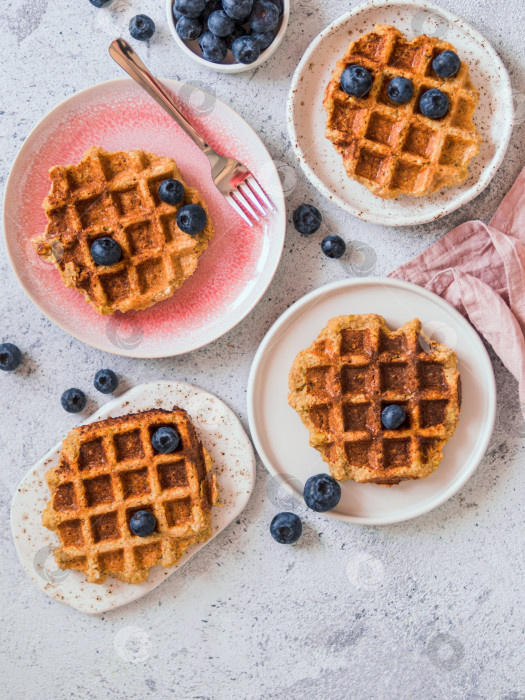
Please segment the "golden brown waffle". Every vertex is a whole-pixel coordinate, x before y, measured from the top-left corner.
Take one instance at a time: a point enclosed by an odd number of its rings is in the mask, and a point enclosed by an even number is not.
[[[325,92],[323,104],[328,115],[326,136],[341,154],[348,176],[366,186],[373,194],[385,198],[394,198],[400,195],[425,196],[443,187],[461,184],[467,178],[469,162],[480,152],[481,137],[472,120],[480,95],[471,83],[467,66],[463,60],[457,76],[449,78],[439,78],[432,69],[432,62],[436,55],[448,49],[456,51],[452,44],[426,35],[419,36],[410,42],[393,26],[376,25],[374,30],[353,41],[337,64]],[[345,68],[354,63],[368,68],[374,78],[370,93],[360,98],[347,95],[340,87],[340,77]],[[450,96],[450,113],[437,120],[424,117],[419,110],[419,101],[422,93],[435,87]],[[393,103],[388,97],[387,86],[395,75],[410,79],[415,87],[411,102],[401,105]]]
[[[193,424],[184,410],[175,407],[172,411],[154,410],[113,418],[74,428],[63,441],[59,464],[48,471],[46,477],[52,497],[43,513],[43,525],[57,533],[60,543],[54,552],[58,566],[63,569],[77,569],[85,572],[88,582],[102,583],[109,574],[125,582],[140,583],[148,578],[149,569],[157,564],[169,567],[176,563],[191,545],[208,540],[212,534],[210,516],[211,506],[216,503],[218,494],[215,476],[210,473],[212,458],[198,440]],[[158,426],[174,426],[181,436],[179,447],[172,454],[160,454],[151,446],[151,434]],[[155,515],[157,522],[156,532],[146,538],[133,535],[129,528],[129,521],[134,512],[147,509]]]
[[[403,480],[425,478],[437,468],[443,456],[442,448],[454,433],[458,421],[460,408],[460,382],[456,354],[445,345],[429,340],[421,330],[421,322],[416,318],[394,332],[389,330],[383,317],[375,314],[334,317],[310,347],[298,354],[292,366],[289,378],[289,404],[295,409],[310,432],[310,444],[319,451],[335,479],[384,484],[396,484]],[[383,407],[390,404],[401,404],[407,411],[407,420],[398,430],[387,430],[382,427],[381,414]]]
[[[172,295],[196,269],[199,257],[207,247],[214,234],[214,227],[202,195],[195,189],[186,185],[174,160],[139,150],[109,153],[96,145],[87,150],[79,165],[53,167],[50,171],[51,191],[42,204],[49,222],[44,235],[34,239],[34,245],[39,255],[56,266],[66,286],[76,288],[99,314],[108,314],[146,308]],[[182,205],[197,203],[207,211],[207,225],[203,231],[193,236],[182,232],[177,225],[177,212]],[[91,242],[102,236],[112,236],[122,247],[122,259],[113,266],[96,265],[90,254]],[[167,178],[177,179],[185,186],[184,200],[175,206],[160,201],[158,190],[160,183]]]

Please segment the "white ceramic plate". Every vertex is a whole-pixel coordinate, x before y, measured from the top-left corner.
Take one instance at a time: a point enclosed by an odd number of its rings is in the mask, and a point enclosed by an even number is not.
[[[239,323],[255,306],[273,278],[283,249],[286,221],[284,199],[279,175],[263,143],[247,123],[227,105],[199,87],[168,80],[162,81],[180,107],[203,136],[218,152],[238,158],[253,172],[273,202],[275,210],[253,227],[248,226],[231,208],[212,181],[208,159],[165,112],[133,80],[126,78],[106,82],[83,90],[62,102],[37,124],[24,143],[13,165],[5,191],[4,228],[6,247],[12,267],[21,285],[32,300],[47,317],[68,333],[86,343],[107,352],[134,357],[165,357],[189,352],[215,340]],[[49,190],[48,171],[53,165],[78,163],[86,149],[96,144],[110,151],[141,149],[174,158],[181,169],[185,182],[202,191],[215,226],[215,234],[192,276],[169,298],[145,310],[101,317],[90,307],[78,291],[65,287],[58,272],[37,255],[31,240],[44,232],[47,221],[41,203]]]
[[[402,0],[373,0],[357,7],[334,22],[316,37],[305,53],[293,77],[287,105],[287,123],[291,142],[304,172],[318,190],[349,213],[371,222],[390,226],[415,225],[435,220],[457,209],[481,193],[489,183],[502,161],[510,139],[513,123],[513,98],[509,76],[500,58],[486,39],[468,24],[449,12],[431,3]],[[336,63],[343,55],[349,43],[360,35],[371,30],[376,23],[394,25],[410,39],[423,33],[436,36],[451,43],[457,48],[460,58],[468,63],[471,79],[480,92],[480,100],[474,116],[474,121],[483,138],[481,152],[471,163],[469,176],[463,185],[443,189],[431,196],[420,198],[402,196],[392,200],[384,200],[375,196],[365,187],[347,177],[341,157],[324,135],[326,118],[322,103],[323,94]]]
[[[174,0],[166,0],[166,12],[168,25],[172,35],[176,43],[183,52],[202,67],[219,72],[230,73],[238,73],[256,69],[271,57],[279,47],[285,35],[288,24],[290,12],[290,0],[282,0],[283,4],[283,12],[274,31],[275,37],[271,45],[265,50],[261,54],[257,60],[250,64],[244,64],[236,62],[230,50],[223,63],[215,63],[207,61],[202,57],[202,53],[200,49],[198,40],[192,41],[185,41],[180,38],[176,31],[176,24],[172,9],[174,4]]]
[[[421,318],[424,332],[431,338],[445,343],[457,352],[462,382],[462,407],[457,431],[444,449],[444,458],[438,469],[428,478],[391,487],[357,483],[350,481],[342,483],[342,497],[338,507],[327,514],[348,522],[369,525],[387,524],[411,519],[429,511],[450,498],[467,480],[481,460],[489,443],[495,419],[496,393],[492,366],[486,350],[473,327],[452,307],[438,296],[413,284],[386,278],[368,278],[356,280],[345,280],[319,288],[299,300],[282,315],[271,328],[258,349],[250,373],[248,388],[248,410],[251,433],[257,450],[267,468],[284,488],[301,500],[304,483],[312,475],[328,470],[317,451],[308,445],[308,432],[297,414],[287,403],[288,373],[297,353],[311,344],[331,317],[348,314],[377,313],[384,316],[390,328],[395,329],[415,317]]]
[[[46,529],[41,523],[42,512],[49,498],[49,491],[44,478],[45,472],[57,462],[61,447],[60,442],[29,470],[16,491],[11,510],[11,526],[17,551],[23,567],[31,580],[47,595],[85,613],[96,614],[122,606],[143,596],[159,585],[185,563],[210,541],[193,546],[176,565],[167,569],[159,565],[151,569],[148,581],[137,585],[128,584],[109,577],[100,585],[88,583],[80,571],[57,569],[52,552],[58,541],[54,533]],[[159,381],[139,385],[100,408],[86,423],[152,408],[170,409],[176,405],[188,411],[195,425],[201,441],[212,456],[220,490],[220,505],[212,509],[213,538],[231,523],[245,507],[252,492],[255,478],[255,462],[252,446],[238,418],[222,400],[204,390],[183,382]]]

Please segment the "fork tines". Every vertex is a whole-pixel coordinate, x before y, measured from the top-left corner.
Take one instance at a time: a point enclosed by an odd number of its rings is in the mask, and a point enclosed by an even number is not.
[[[250,174],[235,188],[225,197],[234,210],[251,226],[274,209],[269,199],[254,177]]]

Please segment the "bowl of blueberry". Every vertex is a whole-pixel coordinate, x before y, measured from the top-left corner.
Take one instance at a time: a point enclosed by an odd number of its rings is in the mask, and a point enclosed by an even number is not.
[[[222,72],[234,73],[252,69],[258,67],[276,51],[285,34],[289,17],[290,0],[166,0],[168,23],[174,39],[184,53],[203,66]]]

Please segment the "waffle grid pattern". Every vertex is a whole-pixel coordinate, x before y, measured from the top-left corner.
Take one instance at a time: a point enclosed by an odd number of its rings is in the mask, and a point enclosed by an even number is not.
[[[364,184],[375,194],[384,198],[393,198],[403,194],[421,196],[429,194],[442,187],[460,184],[467,177],[469,163],[480,151],[481,138],[471,119],[478,103],[479,94],[470,81],[468,69],[463,60],[457,76],[444,79],[435,74],[431,65],[434,57],[446,49],[456,50],[450,43],[422,35],[409,43],[395,27],[376,25],[374,30],[351,43],[343,58],[338,62],[325,93],[324,104],[328,117],[326,135],[342,155],[348,176]],[[372,72],[373,84],[370,92],[362,98],[351,97],[342,91],[339,84],[342,71],[356,62]],[[419,110],[419,100],[423,92],[435,87],[449,95],[451,105],[449,113],[440,120],[425,118]],[[414,97],[405,105],[394,104],[387,96],[388,83],[395,75],[410,79],[414,86]]]
[[[109,153],[96,146],[87,150],[78,166],[57,166],[50,171],[51,190],[43,205],[49,222],[44,235],[34,239],[37,253],[56,265],[66,285],[78,288],[96,311],[103,314],[145,308],[171,295],[196,269],[199,257],[215,232],[209,213],[207,227],[194,237],[178,229],[176,218],[178,210],[185,204],[197,203],[207,210],[201,194],[184,183],[180,171],[172,159],[140,151]],[[123,252],[121,261],[109,267],[96,265],[91,256],[90,247],[94,239],[108,234],[119,243]],[[185,185],[184,201],[176,205],[165,204],[158,196],[158,187],[167,178],[177,179]]]
[[[454,431],[459,410],[457,362],[453,351],[424,337],[419,320],[412,321],[395,332],[389,331],[382,317],[374,315],[333,318],[317,340],[308,350],[300,353],[293,366],[290,378],[290,404],[297,410],[310,431],[310,443],[322,453],[336,479],[391,483],[426,476],[437,467],[442,457],[442,448]],[[397,431],[382,428],[381,411],[388,404],[400,404],[408,411],[405,423]]]
[[[133,584],[145,580],[151,567],[158,563],[169,566],[175,563],[191,544],[211,537],[210,513],[216,490],[214,476],[209,474],[212,460],[199,442],[190,419],[181,408],[168,412],[156,410],[103,421],[74,429],[64,441],[59,465],[49,471],[46,476],[52,495],[43,517],[44,525],[57,532],[61,544],[55,551],[56,562],[63,568],[75,568],[84,570],[89,581],[100,584],[109,573]],[[170,454],[158,454],[151,445],[151,433],[161,425],[170,425],[176,428],[182,439],[176,451]],[[150,510],[157,518],[157,528],[151,536],[142,538],[132,534],[129,528],[130,517],[136,510]]]

